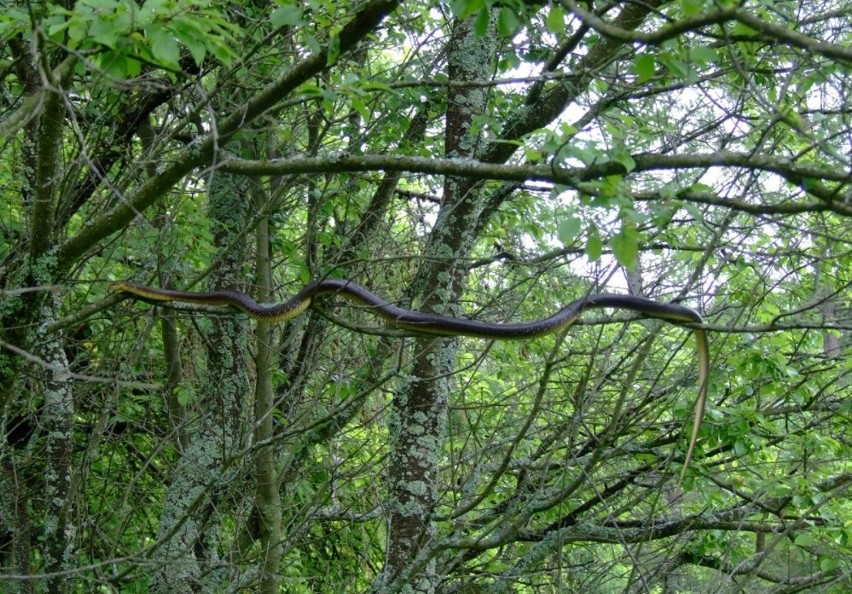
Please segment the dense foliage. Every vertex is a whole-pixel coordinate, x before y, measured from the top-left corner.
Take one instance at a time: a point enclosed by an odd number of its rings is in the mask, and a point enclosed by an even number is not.
[[[695,0],[628,2],[454,0],[449,3],[329,0],[213,3],[207,0],[80,0],[76,2],[7,4],[0,15],[0,513],[0,589],[4,592],[847,592],[852,590],[852,520],[849,424],[852,402],[852,8],[843,1]],[[306,314],[282,325],[261,324],[230,308],[180,305],[157,307],[108,291],[116,279],[181,290],[240,289],[264,302],[285,300],[314,278],[350,278],[402,307],[490,321],[537,320],[588,294],[613,291],[688,305],[703,314],[711,348],[709,398],[696,456],[679,485],[697,391],[697,361],[689,329],[610,310],[587,313],[567,331],[524,342],[414,336],[333,295],[317,300]]]

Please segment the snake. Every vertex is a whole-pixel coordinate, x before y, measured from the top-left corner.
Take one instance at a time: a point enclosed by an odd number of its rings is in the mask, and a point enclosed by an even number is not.
[[[697,325],[704,323],[701,315],[691,308],[678,304],[661,302],[637,296],[611,293],[592,294],[573,301],[549,317],[526,322],[502,323],[482,321],[405,309],[388,302],[359,284],[345,279],[328,278],[311,282],[286,301],[272,305],[262,305],[241,291],[226,289],[204,292],[192,292],[158,288],[126,281],[110,284],[110,291],[127,293],[131,297],[155,304],[174,301],[206,305],[225,305],[235,307],[257,320],[270,323],[284,323],[308,311],[316,298],[329,294],[342,297],[366,306],[370,312],[386,320],[393,325],[416,333],[440,336],[462,336],[486,339],[507,340],[526,340],[560,332],[574,324],[583,312],[590,309],[609,308],[628,310],[641,315],[691,327],[696,342],[699,373],[698,377],[699,389],[694,411],[693,426],[679,482],[683,481],[695,451],[705,410],[710,371],[709,345],[706,332]]]

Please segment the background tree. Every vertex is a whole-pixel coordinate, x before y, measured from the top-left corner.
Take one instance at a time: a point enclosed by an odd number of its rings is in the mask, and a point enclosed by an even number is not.
[[[502,2],[400,3],[389,0],[249,3],[83,0],[77,3],[11,5],[0,16],[0,284],[0,428],[0,582],[9,592],[379,591],[384,592],[849,591],[850,587],[849,421],[852,246],[849,8],[843,2]],[[696,361],[687,331],[616,312],[587,315],[566,333],[523,342],[413,338],[340,299],[324,298],[306,315],[276,327],[227,309],[137,304],[107,290],[119,278],[176,289],[236,288],[265,301],[281,300],[320,278],[348,278],[412,309],[498,321],[542,318],[573,299],[605,290],[688,304],[705,314],[713,361],[709,405],[695,462],[678,487],[696,389]]]

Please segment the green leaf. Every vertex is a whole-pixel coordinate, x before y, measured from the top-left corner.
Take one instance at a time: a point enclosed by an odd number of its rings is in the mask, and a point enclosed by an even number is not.
[[[522,147],[525,157],[528,161],[533,162],[540,161],[543,157],[543,153],[537,149],[524,144]]]
[[[339,36],[335,35],[331,40],[328,47],[328,54],[326,62],[327,66],[333,65],[337,60],[340,54],[340,40]]]
[[[589,233],[585,249],[587,255],[591,261],[596,261],[600,259],[603,251],[603,246],[597,227],[593,226],[589,228]]]
[[[389,93],[393,93],[394,92],[391,86],[380,81],[359,81],[359,85],[362,90],[367,91],[381,91]]]
[[[302,42],[310,49],[311,53],[316,53],[320,51],[322,46],[317,38],[309,32],[304,35]]]
[[[557,226],[557,233],[560,241],[566,246],[572,244],[581,231],[582,225],[581,220],[573,216],[568,216],[568,217],[560,221]]]
[[[653,56],[648,54],[641,54],[634,59],[633,68],[639,83],[645,82],[653,77],[655,73],[655,60]]]
[[[67,28],[71,25],[73,21],[58,20],[55,22],[50,23],[47,29],[47,35],[53,37]]]
[[[152,24],[146,29],[150,50],[155,60],[162,65],[177,68],[180,54],[179,47],[177,41],[171,32],[156,24]]]
[[[506,6],[505,6],[500,9],[497,27],[500,34],[506,36],[512,36],[520,27],[520,22],[514,10]]]
[[[123,38],[126,32],[120,25],[119,20],[113,20],[99,19],[92,22],[88,32],[90,38],[96,42],[112,49],[115,49],[119,38]]]
[[[298,6],[289,5],[274,9],[270,16],[270,21],[274,27],[278,28],[282,27],[295,25],[300,22],[303,12]]]
[[[226,44],[222,42],[217,38],[210,38],[208,45],[208,50],[216,59],[225,64],[230,63],[231,60],[235,55],[232,49]]]
[[[672,75],[676,77],[685,78],[689,75],[690,71],[689,65],[682,60],[677,56],[670,54],[662,54],[658,57],[660,61]]]
[[[701,13],[704,6],[704,0],[680,0],[682,15],[685,17],[689,17],[694,16]]]
[[[797,546],[806,547],[816,545],[817,541],[814,535],[808,532],[801,532],[795,537],[794,542]]]
[[[703,214],[696,205],[690,202],[688,202],[683,204],[683,208],[698,222],[703,222],[704,219]]]
[[[179,43],[187,48],[197,63],[201,63],[208,51],[208,37],[205,31],[201,28],[195,20],[181,16],[170,20],[169,25],[169,29],[177,39]]]
[[[555,5],[557,6],[551,6],[546,18],[545,24],[548,31],[554,34],[561,34],[565,32],[565,14],[564,10],[561,6]]]
[[[734,34],[739,36],[743,36],[747,37],[752,36],[756,36],[758,32],[743,22],[737,21],[734,26]]]
[[[713,187],[699,182],[691,185],[689,189],[695,192],[709,193],[713,193],[714,191]]]
[[[657,227],[665,227],[672,219],[677,209],[677,208],[669,204],[652,203],[651,207],[652,219],[653,224]]]
[[[191,405],[196,399],[196,395],[195,391],[188,387],[180,383],[175,390],[176,394],[177,400],[180,405],[185,407]]]
[[[689,55],[690,59],[700,64],[715,63],[718,59],[718,53],[715,49],[705,46],[700,46],[689,49]]]
[[[812,190],[819,186],[820,180],[814,178],[804,177],[801,180],[801,185],[803,189],[808,190]]]
[[[490,19],[490,12],[487,8],[483,8],[479,13],[474,24],[474,34],[479,37],[484,37],[488,31]]]
[[[360,97],[354,95],[350,95],[349,98],[350,103],[353,109],[358,112],[363,121],[369,121],[372,115],[372,112]]]
[[[81,41],[87,38],[88,30],[86,23],[79,19],[75,19],[69,22],[68,34],[71,47],[78,48]]]
[[[632,270],[635,266],[636,261],[638,254],[638,242],[637,233],[630,227],[623,227],[612,239],[612,244],[613,252],[620,265]]]
[[[471,122],[471,134],[478,134],[484,130],[491,131],[499,134],[499,123],[495,118],[484,115],[476,115]]]
[[[113,51],[108,51],[101,55],[100,63],[100,67],[109,77],[120,80],[126,79],[130,76],[129,72],[130,68],[126,56]]]
[[[487,10],[485,0],[452,0],[450,3],[450,8],[453,15],[460,19],[465,19],[483,10]]]
[[[140,11],[151,15],[158,14],[164,14],[168,12],[171,4],[170,0],[145,0]]]
[[[612,159],[617,162],[621,164],[625,167],[626,172],[628,173],[634,170],[636,166],[636,162],[629,153],[625,150],[621,150],[612,152]]]
[[[307,97],[320,97],[323,95],[323,91],[320,87],[313,83],[306,83],[299,88],[301,94]]]

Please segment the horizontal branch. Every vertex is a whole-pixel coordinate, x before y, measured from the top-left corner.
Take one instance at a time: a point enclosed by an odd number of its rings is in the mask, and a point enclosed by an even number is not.
[[[832,210],[852,217],[852,206],[833,199],[836,193],[822,185],[820,181],[849,183],[848,173],[838,169],[828,169],[794,162],[788,159],[764,155],[719,151],[719,152],[688,155],[637,154],[632,157],[636,167],[630,171],[620,162],[612,161],[580,167],[553,167],[545,165],[515,165],[488,163],[469,159],[443,159],[398,155],[354,155],[344,154],[322,157],[307,157],[267,160],[224,159],[220,167],[227,172],[251,176],[273,175],[277,176],[312,173],[343,173],[377,171],[400,171],[461,177],[470,179],[512,181],[544,181],[580,189],[581,183],[615,175],[625,175],[632,172],[719,167],[737,167],[774,173],[797,185],[819,198],[822,202],[792,207],[794,212],[821,210]],[[688,199],[709,201],[710,197],[695,193],[686,195]],[[739,209],[746,209],[747,203],[738,204]],[[728,206],[724,200],[719,206]],[[810,180],[805,188],[805,180]]]
[[[576,17],[587,26],[607,37],[630,43],[636,42],[648,45],[658,45],[682,34],[710,24],[719,24],[736,19],[736,11],[732,9],[721,9],[676,21],[664,26],[656,31],[647,33],[642,31],[628,30],[610,23],[583,7],[574,0],[566,0],[565,3]]]
[[[53,373],[57,380],[65,380],[69,379],[97,383],[102,383],[134,389],[153,391],[161,390],[162,386],[150,383],[121,380],[113,377],[103,377],[77,373],[72,371],[67,367],[58,366],[47,361],[32,353],[4,341],[0,340],[0,350],[5,349],[34,364],[39,366],[46,371]]]
[[[508,181],[547,181],[569,185],[613,175],[625,175],[629,172],[620,162],[612,161],[580,167],[553,167],[545,165],[515,165],[487,163],[469,159],[444,159],[397,155],[369,155],[355,156],[344,154],[323,157],[300,157],[288,159],[254,160],[231,158],[223,161],[220,167],[227,172],[251,176],[315,173],[341,173],[363,171],[400,171]],[[719,152],[690,155],[674,155],[638,154],[633,156],[636,172],[670,169],[705,168],[731,166],[772,172],[784,176],[840,182],[849,182],[847,172],[796,163],[784,158],[720,151]]]
[[[768,36],[804,50],[830,58],[845,62],[852,63],[852,47],[825,42],[803,34],[783,26],[771,23],[739,8],[736,12],[736,19],[746,25]]]
[[[838,324],[814,322],[797,322],[799,323],[781,324],[769,324],[734,326],[729,326],[722,324],[704,324],[689,326],[699,328],[711,332],[715,332],[728,334],[747,333],[762,333],[779,332],[795,330],[830,330],[847,331],[852,330],[852,324]]]
[[[790,201],[776,204],[760,203],[751,203],[741,200],[727,197],[711,192],[686,189],[676,193],[677,200],[690,203],[723,207],[735,211],[757,215],[790,215],[811,212],[818,212],[833,211],[852,217],[852,207],[840,203],[828,202],[820,202],[798,203]],[[642,192],[632,194],[633,199],[640,202],[654,202],[663,199],[658,192]]]
[[[852,47],[826,42],[790,29],[783,25],[774,24],[743,9],[730,8],[720,9],[671,23],[656,31],[647,33],[640,31],[628,30],[608,22],[587,10],[574,0],[565,1],[575,15],[587,26],[607,37],[628,43],[640,43],[648,45],[657,45],[690,31],[694,31],[707,25],[720,24],[731,21],[739,21],[770,39],[779,40],[786,44],[812,53],[843,62],[852,63]]]

